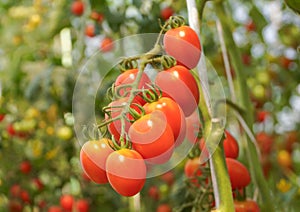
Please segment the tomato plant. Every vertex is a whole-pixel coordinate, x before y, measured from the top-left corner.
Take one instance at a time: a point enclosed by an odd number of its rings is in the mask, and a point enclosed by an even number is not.
[[[164,8],[160,11],[160,15],[163,20],[165,20],[170,19],[168,18],[174,14],[174,10],[170,7],[168,6]]]
[[[78,199],[75,204],[76,211],[79,212],[88,212],[90,207],[89,201],[85,199]]]
[[[24,174],[29,174],[31,172],[32,168],[32,166],[30,162],[26,160],[24,161],[22,161],[19,167],[21,172]]]
[[[172,98],[182,109],[186,117],[191,115],[194,112],[198,105],[200,96],[199,91],[198,85],[194,77],[188,69],[183,66],[177,65],[164,71],[159,72],[156,77],[155,80],[156,85],[159,86],[163,93],[163,96]]]
[[[147,103],[143,106],[146,114],[150,114],[156,110],[162,111],[163,112],[168,123],[172,129],[174,137],[175,145],[175,147],[182,143],[184,139],[186,132],[186,123],[185,118],[181,109],[179,105],[174,101],[171,98],[163,97],[152,103]]]
[[[140,192],[144,185],[146,180],[146,165],[143,158],[137,151],[128,149],[121,149],[116,151],[115,151],[110,154],[107,159],[106,164],[107,177],[113,189],[118,193],[124,196],[132,196]]]
[[[74,203],[74,197],[72,195],[68,194],[65,194],[61,196],[60,199],[60,204],[63,209],[67,211],[72,211]]]
[[[102,41],[100,45],[100,51],[105,52],[110,52],[114,47],[113,43],[113,39],[109,37],[105,37]]]
[[[225,138],[223,142],[224,151],[225,155],[225,157],[233,158],[237,158],[239,154],[239,148],[238,144],[236,140],[229,132],[230,131],[225,130]]]
[[[235,200],[234,202],[235,212],[259,212],[260,210],[259,206],[258,205],[254,200],[248,199],[244,201],[239,201]]]
[[[226,163],[230,180],[232,189],[238,189],[246,187],[250,182],[251,180],[250,174],[248,170],[242,163],[235,159],[231,158],[226,158]]]
[[[81,16],[84,12],[84,3],[80,0],[76,0],[72,3],[71,7],[71,11],[74,15],[79,16]]]
[[[139,152],[146,161],[151,163],[158,164],[164,163],[168,161],[172,155],[174,147],[174,138],[172,129],[169,124],[163,112],[156,109],[153,113],[147,114],[143,116],[132,124],[128,131],[129,137],[132,142],[132,148]]]
[[[92,24],[88,24],[85,28],[85,35],[89,37],[94,37],[96,34],[95,30],[95,26]]]
[[[196,67],[200,59],[201,53],[201,46],[200,41],[197,34],[191,27],[187,26],[183,26],[169,30],[165,33],[163,41],[165,49],[167,53],[168,54],[172,56],[176,59],[178,64],[181,65],[185,66],[190,69]]]
[[[113,151],[109,145],[108,142],[112,142],[110,140],[103,138],[98,141],[89,141],[84,144],[81,149],[80,154],[80,159],[82,167],[84,171],[89,177],[92,180],[97,183],[103,184],[108,182],[105,169],[106,165],[106,160],[107,158]]]
[[[200,158],[198,157],[196,157],[192,159],[188,159],[185,164],[184,169],[185,176],[188,178],[190,178],[190,181],[193,185],[198,186],[199,186],[198,177],[202,175],[202,173],[200,169],[201,164],[200,163]]]

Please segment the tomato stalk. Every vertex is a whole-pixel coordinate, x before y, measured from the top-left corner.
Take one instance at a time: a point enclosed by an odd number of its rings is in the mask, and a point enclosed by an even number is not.
[[[201,77],[200,96],[200,102],[202,102],[199,107],[203,116],[204,124],[204,137],[206,141],[206,145],[209,152],[210,159],[209,159],[211,170],[211,174],[214,192],[216,207],[218,209],[221,211],[234,211],[234,207],[231,186],[227,169],[223,150],[221,146],[222,142],[221,140],[223,136],[224,132],[224,128],[221,123],[221,120],[212,119],[212,113],[211,106],[209,103],[210,98],[210,94],[203,89],[208,88],[207,70],[206,69],[204,55],[202,52],[200,64],[198,64],[198,72]],[[197,33],[199,36],[199,23],[197,10],[195,0],[187,0],[186,2],[188,7],[189,19],[190,25]]]
[[[249,95],[248,89],[246,85],[246,81],[245,77],[243,73],[243,66],[241,62],[242,61],[240,52],[234,41],[231,30],[229,21],[229,17],[225,10],[224,6],[222,1],[217,1],[214,3],[214,7],[220,21],[221,25],[223,29],[225,44],[228,48],[227,48],[233,67],[235,71],[239,91],[240,91],[238,99],[239,99],[241,103],[241,107],[246,112],[243,117],[249,130],[253,124],[253,109],[251,101]],[[262,206],[264,211],[274,211],[274,209],[268,186],[263,174],[258,155],[255,144],[253,143],[248,134],[246,145],[247,151],[246,151],[249,163],[249,165],[253,181],[257,186],[260,191],[262,197],[265,203]]]

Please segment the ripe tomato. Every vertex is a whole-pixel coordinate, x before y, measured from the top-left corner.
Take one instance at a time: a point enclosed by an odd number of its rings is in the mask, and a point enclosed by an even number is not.
[[[225,131],[225,136],[226,136],[223,142],[224,151],[225,155],[225,157],[234,158],[236,159],[238,157],[239,151],[239,147],[237,142],[235,138],[226,130]]]
[[[24,161],[22,161],[19,167],[20,171],[24,174],[29,174],[31,171],[32,167],[30,162],[26,160]]]
[[[185,118],[186,122],[186,136],[187,140],[193,144],[194,144],[199,140],[198,137],[199,132],[201,127],[201,121],[200,121],[198,109],[196,109],[191,115]]]
[[[262,111],[257,111],[256,116],[256,120],[261,123],[262,122],[264,122],[269,115],[269,112],[264,110],[260,110]]]
[[[9,200],[8,209],[9,207],[9,212],[22,212],[23,210],[23,206],[20,201],[16,200],[12,199],[14,200]]]
[[[19,197],[22,189],[21,190],[21,186],[19,184],[15,184],[11,186],[10,189],[10,193],[12,196],[13,197]]]
[[[42,182],[39,178],[33,178],[32,181],[32,185],[35,189],[40,191],[44,188],[44,184]]]
[[[174,148],[174,138],[173,134],[172,129],[168,123],[166,118],[163,112],[157,110],[153,112],[145,115],[133,123],[129,129],[128,134],[132,142],[132,148],[139,152],[146,161],[150,163],[156,164],[160,164],[164,163],[168,161],[172,155]]]
[[[153,185],[154,186],[150,186],[147,193],[148,193],[149,197],[156,201],[159,200],[160,196],[160,192],[157,186]]]
[[[0,122],[3,121],[4,117],[5,119],[5,114],[1,113],[0,114]]]
[[[119,86],[126,85],[130,85],[135,81],[139,70],[137,69],[129,69],[131,70],[127,70],[118,76],[114,83],[116,90]],[[151,83],[151,81],[147,74],[143,72],[139,83],[137,88],[139,89],[146,88],[144,89],[148,88],[148,85],[146,85]],[[127,87],[129,88],[121,89],[120,90],[120,95],[122,95],[129,96],[129,91],[130,93],[131,88]],[[134,98],[142,104],[140,105],[144,105],[146,102],[142,97],[137,94],[138,95]],[[128,94],[126,94],[127,92]]]
[[[200,159],[199,157],[195,157],[197,158],[189,159],[187,160],[184,167],[184,172],[186,177],[189,178],[191,183],[196,186],[199,186],[199,183],[197,177],[201,176],[202,174],[201,169],[200,171],[200,166],[204,166],[200,164]]]
[[[251,179],[250,174],[247,168],[241,163],[237,160],[232,158],[226,158],[226,161],[228,172],[230,179],[232,189],[240,189],[245,187],[250,183]]]
[[[170,7],[166,7],[164,8],[160,11],[160,15],[163,20],[165,20],[170,19],[168,18],[174,14],[174,10]]]
[[[88,212],[89,210],[89,206],[90,208],[88,200],[84,199],[80,199],[76,201],[75,207],[77,212]]]
[[[239,201],[235,200],[234,202],[235,212],[259,212],[260,210],[259,206],[258,205],[254,200],[248,199],[244,201]]]
[[[84,10],[84,4],[81,0],[77,0],[73,2],[71,6],[71,10],[72,14],[76,15],[77,16],[81,16],[83,14]]]
[[[31,202],[29,193],[25,190],[21,190],[20,195],[21,200],[25,203],[30,203]]]
[[[103,39],[100,45],[100,51],[104,52],[108,52],[112,50],[114,46],[113,44],[113,40],[111,38],[107,37]]]
[[[262,132],[261,132],[257,134],[256,137],[257,142],[260,149],[263,154],[270,154],[272,150],[273,146],[273,142],[274,140],[272,136],[267,134],[268,133]]]
[[[172,212],[172,209],[169,204],[161,204],[157,207],[156,212]]]
[[[74,203],[74,197],[72,195],[66,194],[64,196],[63,194],[60,198],[60,204],[63,209],[67,211],[72,211],[72,210]]]
[[[128,149],[120,149],[120,150],[112,152],[108,157],[106,162],[106,166],[107,176],[110,183],[112,187],[115,191],[121,195],[126,196],[132,196],[140,192],[144,185],[146,180],[146,165],[143,158],[137,151]]]
[[[147,115],[157,110],[158,110],[163,112],[168,123],[172,129],[174,137],[175,145],[175,147],[181,144],[183,141],[185,137],[186,129],[186,125],[185,118],[182,111],[180,107],[175,101],[170,98],[166,97],[162,97],[155,102],[149,103],[147,103],[143,106]]]
[[[200,59],[201,53],[201,47],[199,38],[197,34],[191,27],[187,26],[182,26],[180,27],[168,30],[165,34],[163,40],[164,45],[166,53],[172,56],[177,60],[177,64],[185,66],[190,69],[195,68],[197,65]]]
[[[84,171],[89,177],[90,179],[96,183],[102,184],[108,182],[105,169],[107,157],[113,152],[108,143],[108,142],[112,142],[108,139],[103,138],[98,141],[89,141],[84,144],[81,149],[80,154],[80,159],[82,167]]]
[[[63,212],[63,209],[59,206],[51,206],[49,207],[47,212]]]
[[[95,26],[92,24],[90,24],[86,26],[85,29],[85,35],[89,37],[94,37],[96,35],[95,30]]]
[[[125,98],[121,98],[114,101],[109,104],[109,107],[111,107],[111,118],[115,118],[120,115],[123,111],[123,108],[121,107],[124,107],[129,104],[128,99],[128,97],[123,97]],[[122,123],[120,119],[114,121],[109,124],[108,125],[108,131],[109,131],[111,135],[113,135],[116,140],[118,141],[120,138],[122,126]],[[140,102],[136,99],[134,99],[129,107],[139,112],[141,110],[134,104],[139,104],[140,106]],[[130,128],[131,124],[128,120],[125,119],[125,132],[128,132],[129,128]],[[128,113],[126,116],[129,120],[134,120],[132,116]],[[106,115],[106,119],[108,118]]]
[[[182,109],[186,117],[191,115],[194,112],[198,105],[200,95],[199,92],[199,88],[197,83],[194,77],[186,67],[178,65],[164,71],[159,72],[156,77],[155,82],[158,87],[162,90],[163,96],[172,98]]]
[[[92,11],[90,17],[92,19],[99,22],[100,23],[103,21],[104,17],[104,15],[95,11]]]
[[[173,171],[169,171],[165,173],[160,176],[160,179],[165,182],[168,186],[172,186],[174,184],[175,180],[174,174]]]

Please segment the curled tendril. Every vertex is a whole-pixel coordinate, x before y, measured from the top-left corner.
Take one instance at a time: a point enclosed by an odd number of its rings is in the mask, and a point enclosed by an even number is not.
[[[169,26],[173,29],[173,28],[177,28],[183,26],[185,23],[185,21],[183,17],[181,16],[171,16],[168,21]]]
[[[120,98],[127,97],[128,97],[131,91],[132,85],[130,84],[124,84],[120,85],[116,87],[115,88],[114,97],[118,99]]]
[[[169,55],[162,55],[161,58],[161,62],[163,69],[168,69],[176,65],[177,62],[175,58]]]
[[[114,98],[115,85],[113,82],[112,86],[109,87],[106,92],[106,96],[111,102]]]
[[[121,71],[121,72],[125,72],[125,71],[130,69],[134,69],[138,67],[138,62],[136,61],[140,58],[127,58],[123,59],[119,64],[119,67]]]
[[[133,118],[133,120],[129,120],[131,119],[127,120],[132,123],[133,122],[137,120],[144,115],[145,115],[145,111],[143,107],[144,106],[140,106],[142,105],[135,103],[130,104],[133,105],[139,108],[138,109],[138,110],[135,109],[131,107],[129,109],[129,113]],[[127,119],[127,116],[126,117]]]
[[[155,84],[148,84],[146,85],[150,88],[146,90],[143,90],[141,93],[142,97],[145,101],[149,103],[154,102],[161,98],[162,96],[162,91],[159,86],[158,86]]]

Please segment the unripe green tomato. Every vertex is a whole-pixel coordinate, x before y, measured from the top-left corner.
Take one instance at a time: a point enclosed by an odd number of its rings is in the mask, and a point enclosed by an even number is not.
[[[59,128],[58,129],[56,133],[56,134],[60,139],[64,140],[68,140],[72,138],[73,134],[73,132],[71,128],[67,126],[63,126]]]
[[[263,85],[268,85],[270,82],[270,77],[267,71],[259,71],[258,73],[257,71],[256,78],[260,84],[261,83]]]

